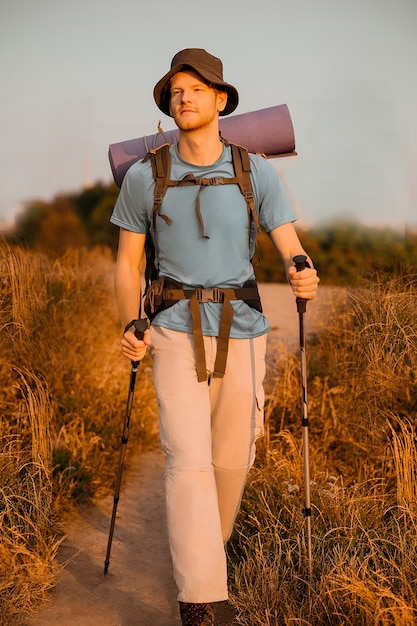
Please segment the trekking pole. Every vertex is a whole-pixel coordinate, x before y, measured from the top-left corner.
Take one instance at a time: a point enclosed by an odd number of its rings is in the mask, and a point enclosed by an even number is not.
[[[131,370],[129,388],[126,406],[123,430],[121,440],[120,454],[113,502],[113,506],[106,556],[104,567],[104,576],[108,571],[110,559],[110,555],[115,525],[116,513],[119,500],[122,476],[124,465],[124,457],[129,434],[130,420],[131,411],[133,403],[136,377],[140,362],[138,361],[131,361],[132,366]],[[143,319],[134,320],[134,325],[135,329],[134,333],[137,338],[143,340],[144,332],[147,328],[147,321]]]
[[[297,297],[296,301],[299,318],[300,356],[300,371],[301,393],[302,417],[302,432],[304,467],[304,485],[305,507],[304,511],[306,527],[308,562],[309,576],[311,581],[312,573],[312,545],[311,522],[310,474],[309,463],[308,422],[307,374],[305,343],[304,316],[306,311],[307,299]],[[293,258],[297,272],[302,271],[305,267],[309,267],[306,256],[302,255],[298,255]]]

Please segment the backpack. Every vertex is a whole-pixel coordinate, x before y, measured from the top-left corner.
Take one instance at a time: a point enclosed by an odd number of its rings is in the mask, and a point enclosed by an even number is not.
[[[250,246],[252,220],[259,231],[260,226],[255,207],[250,176],[250,161],[248,151],[240,145],[229,143],[222,139],[226,146],[230,146],[235,177],[196,178],[191,173],[179,181],[170,179],[170,144],[166,143],[148,152],[143,161],[150,160],[155,181],[152,218],[154,241],[149,231],[146,236],[145,247],[146,263],[145,276],[144,310],[151,322],[159,311],[170,307],[181,299],[188,298],[193,324],[193,334],[195,342],[196,365],[199,382],[205,381],[207,377],[204,345],[202,336],[199,303],[207,301],[222,302],[223,306],[220,324],[217,351],[213,373],[213,377],[223,377],[225,372],[228,348],[229,335],[233,317],[233,308],[229,300],[241,299],[250,306],[262,312],[262,307],[256,280],[249,280],[239,289],[208,289],[184,290],[181,284],[166,277],[159,277],[158,268],[158,249],[156,219],[158,215],[169,224],[173,221],[161,212],[163,197],[169,187],[184,186],[200,186],[200,191],[207,185],[237,184],[246,201],[249,225],[248,234],[248,246]],[[199,193],[197,199],[197,212],[200,223],[202,237],[205,237],[204,225],[200,211]]]
[[[146,237],[145,248],[146,261],[145,276],[145,291],[153,281],[158,278],[158,270],[157,265],[158,253],[156,219],[158,215],[168,223],[172,221],[169,217],[161,213],[163,197],[169,187],[182,186],[200,186],[200,190],[205,186],[212,185],[237,184],[246,201],[249,221],[249,236],[248,245],[250,245],[251,223],[253,219],[258,231],[260,227],[258,216],[255,207],[250,176],[250,161],[247,149],[239,145],[228,142],[222,139],[226,146],[231,146],[232,160],[235,176],[228,178],[221,177],[207,178],[196,178],[191,174],[180,180],[170,180],[170,144],[166,143],[154,149],[150,150],[144,158],[143,162],[150,160],[155,181],[154,192],[154,202],[152,212],[153,229],[155,240],[155,244],[149,232]],[[197,212],[202,230],[202,236],[205,236],[203,224],[199,207],[199,196],[197,202]]]

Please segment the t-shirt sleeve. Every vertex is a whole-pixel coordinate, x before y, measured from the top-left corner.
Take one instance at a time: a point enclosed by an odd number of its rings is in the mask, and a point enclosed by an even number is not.
[[[256,197],[256,202],[259,212],[259,220],[262,227],[267,233],[276,228],[284,224],[296,221],[298,217],[295,211],[286,189],[278,173],[269,161],[262,157],[256,156],[252,160],[251,166],[254,173],[252,180]]]
[[[147,208],[147,190],[146,178],[143,165],[136,163],[128,169],[124,178],[118,198],[114,207],[110,221],[117,226],[136,233],[147,234],[149,223]]]

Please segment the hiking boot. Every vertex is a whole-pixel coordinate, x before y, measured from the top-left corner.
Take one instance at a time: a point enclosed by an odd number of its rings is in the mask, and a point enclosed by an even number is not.
[[[182,626],[214,626],[214,613],[211,604],[203,603],[189,603],[179,602],[180,609],[180,613],[182,621]]]
[[[229,600],[224,600],[226,601],[215,602],[212,604],[214,611],[215,618],[214,622],[215,626],[233,626],[238,625],[237,616],[237,611]]]

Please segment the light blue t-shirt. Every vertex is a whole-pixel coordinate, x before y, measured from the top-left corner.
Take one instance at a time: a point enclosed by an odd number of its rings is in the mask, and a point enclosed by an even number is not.
[[[256,229],[252,223],[251,242],[249,247],[249,222],[246,201],[237,184],[206,186],[183,186],[166,189],[160,213],[170,218],[171,224],[158,215],[156,221],[159,275],[170,277],[179,282],[187,289],[199,287],[239,288],[255,275],[250,261],[255,249]],[[112,223],[126,230],[144,234],[150,230],[154,238],[152,222],[152,210],[154,202],[154,181],[150,161],[144,163],[138,162],[131,166],[124,179],[111,219]],[[279,176],[271,164],[262,157],[250,153],[252,183],[255,205],[261,226],[268,232],[279,226],[298,219]],[[235,177],[230,147],[224,146],[222,156],[211,166],[196,166],[183,161],[178,154],[177,146],[170,146],[171,165],[170,179],[179,180],[192,173],[196,178]],[[232,301],[234,316],[230,336],[234,338],[256,337],[268,331],[269,326],[265,316],[241,301]],[[184,332],[193,332],[188,300],[183,300],[155,316],[153,324]],[[217,336],[222,308],[222,304],[209,302],[200,305],[203,335]],[[197,198],[199,194],[201,220],[197,212]]]

